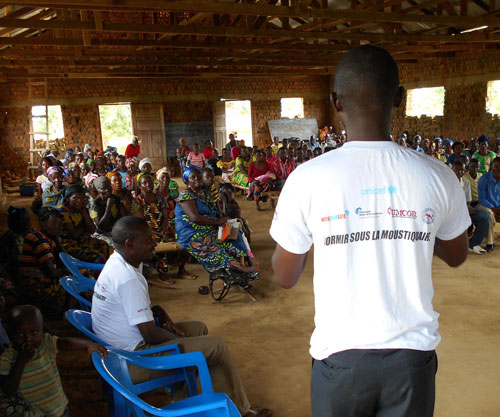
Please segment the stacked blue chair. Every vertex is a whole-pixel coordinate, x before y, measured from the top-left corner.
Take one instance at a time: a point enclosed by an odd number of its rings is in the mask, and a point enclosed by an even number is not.
[[[59,255],[60,259],[73,276],[77,278],[85,278],[80,271],[83,269],[86,270],[95,270],[99,271],[104,268],[104,264],[91,263],[78,260],[67,253],[61,252]]]
[[[145,417],[149,415],[171,417],[183,416],[200,417],[242,417],[232,401],[223,393],[214,393],[206,361],[202,353],[198,352],[159,357],[149,357],[139,356],[132,353],[110,349],[108,359],[94,352],[92,356],[94,365],[104,380],[126,401],[129,410],[136,417]],[[156,407],[141,399],[138,395],[164,386],[164,376],[141,384],[132,384],[127,364],[133,364],[145,368],[157,370],[176,370],[195,366],[198,370],[202,393],[168,404],[162,407]],[[128,417],[129,414],[121,414]]]
[[[93,332],[91,313],[85,311],[72,309],[65,312],[66,317],[71,324],[82,333],[95,342],[109,348],[109,346]],[[176,369],[173,373],[161,379],[162,386],[166,389],[166,392],[174,392],[174,385],[178,382],[185,382],[190,396],[196,395],[198,391],[198,386],[195,375],[192,370],[180,369]],[[108,394],[112,416],[119,417],[125,416],[128,407],[123,397],[114,390],[111,393],[108,389]],[[155,348],[131,352],[130,355],[140,357],[162,352],[168,352],[172,355],[180,355],[180,350],[176,344],[169,344],[171,345],[159,346]],[[148,387],[148,382],[135,385],[140,389],[144,389]]]
[[[91,301],[90,301],[79,294],[88,291],[93,291],[96,281],[90,278],[87,278],[83,276],[78,278],[71,276],[67,276],[65,277],[61,277],[59,281],[62,287],[79,302],[81,309],[85,311],[90,312],[91,308]]]

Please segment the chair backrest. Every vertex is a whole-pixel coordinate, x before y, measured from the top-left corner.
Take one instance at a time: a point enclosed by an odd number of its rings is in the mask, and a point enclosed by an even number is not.
[[[145,411],[155,416],[173,417],[190,415],[200,417],[240,417],[239,413],[229,398],[224,393],[213,393],[205,359],[202,353],[198,352],[158,357],[142,357],[129,352],[117,351],[110,348],[107,359],[97,353],[93,353],[92,357],[94,365],[99,373],[111,386],[115,390],[124,397],[136,417],[146,417]],[[158,370],[164,370],[195,366],[198,368],[203,394],[181,400],[169,405],[159,408],[150,405],[138,396],[131,381],[128,364],[132,364],[146,368]],[[149,390],[159,387],[152,380]],[[163,377],[157,379],[162,381]]]
[[[62,287],[70,294],[77,299],[80,305],[81,309],[86,311],[90,311],[91,307],[91,301],[83,297],[80,293],[88,291],[93,291],[96,281],[92,279],[83,276],[79,277],[75,277],[67,276],[68,277],[63,277],[59,280]]]
[[[60,259],[73,276],[80,278],[85,278],[80,271],[81,269],[94,270],[103,270],[104,264],[89,263],[87,262],[81,261],[62,251],[59,255]]]
[[[71,309],[71,310],[66,311],[65,315],[68,320],[72,325],[89,338],[97,343],[107,347],[107,344],[101,339],[94,334],[92,327],[92,322],[91,313],[86,311],[78,310]]]

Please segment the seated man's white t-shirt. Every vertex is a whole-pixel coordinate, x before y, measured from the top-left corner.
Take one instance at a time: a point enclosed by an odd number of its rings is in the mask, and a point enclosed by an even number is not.
[[[270,231],[272,237],[283,249],[296,254],[304,254],[314,245],[315,329],[312,336],[310,353],[315,359],[322,360],[334,353],[349,349],[403,348],[421,350],[432,350],[439,344],[438,315],[432,307],[433,291],[431,272],[435,238],[450,240],[462,234],[471,223],[462,189],[453,171],[440,161],[389,141],[381,142],[348,142],[341,148],[327,153],[301,165],[290,175],[280,196]]]
[[[136,268],[126,262],[116,250],[109,258],[100,274],[95,286],[92,304],[92,325],[94,333],[113,348],[129,351],[133,351],[144,339],[136,325],[154,320],[146,280],[142,274],[142,268]]]

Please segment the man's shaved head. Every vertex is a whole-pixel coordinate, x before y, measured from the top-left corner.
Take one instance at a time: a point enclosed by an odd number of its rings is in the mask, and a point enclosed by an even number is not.
[[[365,45],[354,49],[343,56],[336,69],[334,80],[335,93],[346,112],[377,108],[384,108],[393,106],[399,84],[399,77],[397,65],[391,55],[385,50],[379,47],[369,45]]]
[[[140,233],[144,233],[149,226],[145,219],[139,217],[131,216],[127,216],[119,219],[115,224],[112,230],[112,240],[116,245],[121,246],[129,239],[133,239]]]

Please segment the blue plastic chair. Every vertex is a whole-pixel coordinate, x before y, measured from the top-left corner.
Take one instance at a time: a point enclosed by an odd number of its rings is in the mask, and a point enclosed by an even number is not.
[[[67,276],[65,277],[61,277],[59,281],[62,287],[79,302],[81,309],[89,312],[91,309],[91,302],[80,295],[80,293],[87,291],[93,291],[96,281],[90,278],[82,277],[78,277]]]
[[[101,376],[110,384],[113,389],[127,401],[129,408],[135,417],[146,417],[145,412],[149,415],[171,417],[183,416],[200,417],[242,417],[234,404],[225,393],[214,393],[207,365],[202,352],[197,352],[161,357],[146,357],[134,355],[133,353],[110,350],[107,359],[97,353],[93,353],[92,357],[94,365]],[[133,364],[145,368],[157,370],[171,370],[196,366],[198,370],[202,393],[166,405],[160,408],[152,405],[141,399],[138,395],[163,386],[162,377],[142,384],[134,385],[131,380],[127,364]]]
[[[94,334],[92,327],[92,322],[91,313],[85,311],[72,309],[65,312],[66,317],[71,324],[90,339],[104,346],[109,349],[109,345],[104,341]],[[174,373],[162,378],[162,383],[161,387],[165,387],[167,392],[169,391],[173,393],[175,383],[184,381],[187,385],[189,395],[196,395],[198,392],[198,386],[194,372],[183,369],[177,369]],[[124,412],[127,408],[127,404],[121,396],[114,392],[107,391],[110,398],[111,414],[113,416],[120,417],[124,416]],[[130,354],[134,356],[146,356],[161,352],[170,352],[170,355],[177,355],[181,353],[177,344],[171,344],[170,345],[160,346],[154,348],[131,352]],[[148,381],[141,384],[137,384],[138,389],[143,389],[143,385],[147,388]],[[123,351],[114,350],[118,353]]]
[[[60,259],[73,276],[77,278],[87,278],[81,274],[80,270],[84,269],[89,270],[95,270],[99,271],[104,268],[104,264],[92,263],[81,261],[62,251],[59,255]]]

